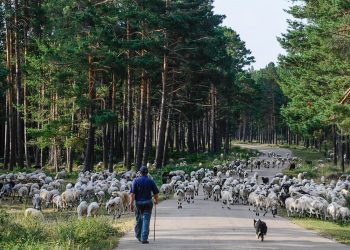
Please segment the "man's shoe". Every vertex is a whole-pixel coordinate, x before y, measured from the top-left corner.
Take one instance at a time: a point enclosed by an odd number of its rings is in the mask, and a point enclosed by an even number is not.
[[[149,241],[145,240],[147,241],[142,241],[142,244],[149,244]]]

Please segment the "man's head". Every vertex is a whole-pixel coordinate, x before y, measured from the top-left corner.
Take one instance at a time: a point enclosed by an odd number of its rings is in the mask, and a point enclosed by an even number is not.
[[[141,174],[143,175],[147,175],[148,173],[148,168],[145,166],[141,166],[140,171]]]

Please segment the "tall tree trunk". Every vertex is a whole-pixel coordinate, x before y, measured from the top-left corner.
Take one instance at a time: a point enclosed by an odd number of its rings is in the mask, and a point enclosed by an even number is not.
[[[17,159],[17,163],[20,168],[24,167],[24,125],[23,114],[21,110],[23,107],[23,95],[22,80],[21,63],[20,40],[20,25],[18,16],[20,11],[18,0],[14,0],[15,5],[15,9],[14,24],[16,28],[15,33],[14,31],[15,37],[15,73],[17,93],[16,98],[17,112],[17,152],[18,150]]]
[[[230,141],[229,132],[229,122],[227,117],[225,120],[225,135],[224,150],[224,151],[226,155],[229,151],[229,145]]]
[[[151,84],[150,80],[147,80],[146,85],[147,86],[146,88],[147,92],[146,97],[147,102],[146,107],[146,124],[145,133],[146,131],[145,138],[145,147],[143,157],[143,164],[146,165],[149,157],[150,151],[152,147],[152,124],[151,105]]]
[[[171,89],[171,93],[170,98],[168,103],[169,109],[168,107],[168,112],[166,121],[166,125],[165,138],[163,154],[162,159],[162,166],[164,166],[166,162],[166,158],[168,149],[170,133],[171,133],[170,128],[171,130],[170,121],[172,114],[172,109],[173,93],[173,86]],[[173,80],[174,82],[174,77]]]
[[[345,173],[345,144],[346,146],[345,141],[345,136],[340,136],[341,141],[340,139],[341,153],[341,165],[342,173]]]
[[[111,174],[113,171],[113,155],[115,142],[115,138],[114,131],[115,133],[114,127],[115,129],[114,123],[119,121],[114,121],[116,122],[110,122],[109,125],[109,144],[108,163],[108,169]],[[110,109],[114,114],[116,111],[116,105],[115,101],[116,91],[116,75],[114,72],[112,75],[112,79],[111,96]]]
[[[23,117],[24,126],[23,130],[24,134],[24,154],[26,165],[29,169],[31,166],[31,158],[30,160],[28,149],[29,151],[27,140],[27,118],[28,114],[27,109],[27,85],[26,81],[22,77],[23,81],[23,102],[24,108],[23,112],[24,118]],[[29,22],[24,22],[24,35],[23,39],[24,43],[24,67],[25,67],[27,63],[28,45]],[[29,0],[25,0],[23,1],[24,5],[24,18],[28,19],[30,18],[29,5]]]
[[[109,132],[109,128],[107,128],[107,125],[104,125],[102,129],[102,140],[103,148],[102,157],[103,165],[104,169],[108,169],[108,159],[109,147],[111,146],[109,142],[108,144],[109,137],[108,132]]]
[[[126,166],[125,166],[127,170],[131,170],[132,156],[132,104],[132,90],[133,88],[132,83],[131,66],[130,64],[131,54],[130,50],[128,50],[127,55],[128,60],[127,73],[127,129],[126,138],[127,136],[126,145]],[[131,37],[130,24],[129,20],[127,20],[127,41],[130,41]]]
[[[168,56],[167,51],[165,51],[163,57],[163,62],[162,83],[162,91],[160,109],[159,115],[158,136],[156,151],[156,156],[155,160],[156,168],[159,169],[162,167],[162,163],[164,151],[166,123],[165,115],[166,113],[166,107],[168,87]],[[165,31],[164,34],[164,41],[165,39],[164,49],[166,50],[168,49],[167,38],[167,31]],[[168,8],[170,0],[166,0],[166,8]]]
[[[333,163],[336,167],[337,163],[337,157],[338,153],[337,146],[337,130],[336,125],[334,125],[332,126],[333,142],[333,154],[334,152],[333,159]]]
[[[13,91],[14,93],[13,78],[12,55],[12,22],[11,17],[6,17],[6,50],[7,66],[8,72],[7,81],[9,88],[7,93],[8,105],[8,115],[10,135],[9,140],[10,147],[9,150],[10,155],[9,156],[9,170],[12,171],[16,164],[16,126],[15,111],[13,106],[14,104],[13,98],[14,96]],[[5,3],[5,8],[8,13],[10,13],[11,7],[11,1],[7,0]]]
[[[145,72],[146,71],[142,70],[141,75],[140,96],[140,101],[139,122],[138,143],[137,147],[136,164],[137,169],[141,167],[142,163],[142,159],[144,151],[145,137],[145,123],[146,119],[145,115],[146,97],[146,87]]]
[[[212,153],[216,152],[216,135],[216,130],[215,111],[216,113],[215,106],[215,97],[216,93],[215,86],[212,82],[211,84],[211,89],[210,93],[211,99],[210,103],[211,101],[210,122],[210,139],[211,141],[210,146],[210,150]]]
[[[95,127],[93,123],[94,103],[95,95],[95,82],[93,70],[92,65],[93,61],[91,56],[90,54],[88,58],[89,66],[88,76],[89,86],[89,97],[90,101],[89,110],[88,115],[89,113],[89,123],[88,138],[85,153],[84,167],[85,167],[84,171],[92,171],[93,169],[93,159],[95,139]]]
[[[190,117],[187,123],[187,143],[188,153],[192,153],[194,152],[193,137],[193,121]]]
[[[122,110],[123,118],[123,126],[122,130],[123,132],[122,136],[123,154],[123,158],[124,166],[126,166],[126,157],[127,139],[127,81],[124,81],[123,88],[123,106]]]
[[[6,119],[5,124],[4,139],[4,169],[8,169],[9,158],[10,154],[10,137],[9,118],[9,105],[8,94],[6,94],[5,103],[6,101],[5,110],[5,115]]]

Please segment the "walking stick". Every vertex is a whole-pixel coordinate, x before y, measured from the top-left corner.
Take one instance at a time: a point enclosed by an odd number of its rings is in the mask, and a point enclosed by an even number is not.
[[[154,233],[154,242],[155,240],[155,234],[156,220],[156,205],[157,207],[156,203],[154,208],[155,208],[154,222],[154,231],[153,229]]]

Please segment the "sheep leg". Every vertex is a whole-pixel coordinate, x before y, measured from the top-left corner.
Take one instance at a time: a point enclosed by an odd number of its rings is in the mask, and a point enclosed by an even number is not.
[[[265,216],[268,211],[268,209],[266,209],[264,214],[262,215]]]

